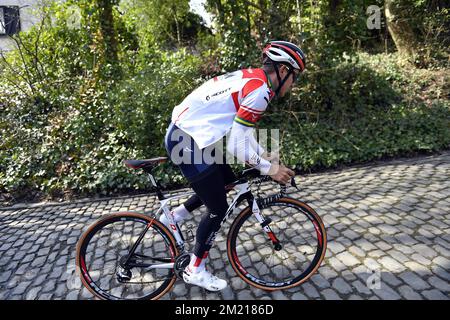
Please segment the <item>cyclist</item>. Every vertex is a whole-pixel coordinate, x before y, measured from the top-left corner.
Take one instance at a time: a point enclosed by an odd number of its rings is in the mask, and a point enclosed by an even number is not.
[[[236,158],[258,169],[262,174],[269,175],[276,181],[286,184],[295,173],[288,168],[278,163],[278,156],[267,153],[256,141],[253,134],[253,128],[264,112],[271,99],[277,96],[282,97],[291,89],[297,77],[305,68],[305,57],[301,49],[293,43],[282,41],[271,41],[264,47],[262,56],[263,68],[240,70],[213,78],[196,89],[174,108],[170,125],[165,136],[165,146],[172,161],[177,164],[196,194],[171,212],[176,223],[186,219],[192,211],[204,204],[208,211],[202,218],[196,233],[196,244],[189,264],[183,275],[184,282],[203,287],[210,291],[223,290],[228,282],[213,275],[206,269],[205,264],[209,251],[220,228],[228,207],[225,186],[236,179],[229,165],[220,160],[225,158],[217,146],[224,136],[228,136],[226,150]],[[163,214],[160,219],[168,227],[176,228],[175,224],[171,226]]]

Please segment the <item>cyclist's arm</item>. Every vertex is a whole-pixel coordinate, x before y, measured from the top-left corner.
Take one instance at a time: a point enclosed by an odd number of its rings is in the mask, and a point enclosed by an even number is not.
[[[254,130],[251,130],[249,134],[249,136],[248,140],[251,147],[251,148],[255,150],[257,154],[267,160],[269,160],[264,156],[267,154],[262,146],[258,143],[256,139],[255,140]],[[250,129],[252,129],[251,127]]]
[[[271,163],[275,162],[279,163],[279,156],[278,152],[269,152],[265,151],[263,147],[259,144],[255,138],[254,132],[252,132],[248,139],[251,147],[255,150],[256,150],[257,154],[262,157],[262,158],[271,162]]]
[[[260,155],[261,157],[271,162],[271,163],[275,162],[279,163],[280,159],[280,157],[278,153],[276,152],[267,152],[265,151],[261,154]]]
[[[253,167],[257,168],[261,173],[267,175],[271,168],[271,163],[260,155],[264,153],[264,150],[257,142],[254,137],[253,128],[239,124],[238,122],[234,122],[227,140],[227,151],[237,158],[238,160],[246,163]]]
[[[271,167],[271,163],[265,158],[266,154],[264,149],[258,144],[254,136],[254,126],[259,120],[266,109],[270,98],[270,91],[264,81],[257,79],[252,79],[246,83],[241,92],[242,97],[238,111],[234,119],[227,146],[227,151],[234,155],[237,159],[250,165],[257,168],[263,174],[269,174]]]

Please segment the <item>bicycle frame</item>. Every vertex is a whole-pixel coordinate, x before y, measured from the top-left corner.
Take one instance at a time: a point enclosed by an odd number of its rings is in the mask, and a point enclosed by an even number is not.
[[[165,214],[169,222],[170,230],[174,236],[178,247],[179,247],[181,252],[184,252],[184,245],[185,243],[181,234],[181,232],[174,221],[173,217],[170,213],[169,207],[169,203],[174,200],[184,197],[187,195],[191,195],[196,194],[193,192],[189,192],[186,194],[171,197],[164,199],[160,199],[160,207],[155,214],[156,218],[161,214]],[[229,216],[234,210],[243,200],[253,198],[249,186],[248,182],[244,182],[239,184],[234,185],[233,187],[237,192],[228,208],[224,218],[220,225],[222,225],[226,221]]]
[[[257,199],[253,195],[251,191],[249,182],[245,180],[239,180],[230,185],[237,192],[228,208],[224,217],[220,224],[221,227],[242,201],[247,200],[249,205],[252,209],[253,214],[274,245],[277,246],[279,242],[269,225],[272,220],[264,218],[260,210]],[[161,214],[164,214],[169,222],[170,231],[171,231],[176,241],[176,244],[180,251],[180,254],[185,253],[185,242],[181,232],[175,222],[173,217],[170,213],[169,207],[169,203],[174,200],[195,194],[193,191],[181,195],[173,196],[167,198],[159,196],[160,206],[154,215],[155,219]],[[152,264],[147,266],[141,265],[147,269],[169,269],[174,267],[174,262],[168,263]],[[147,230],[146,228],[138,241],[140,241]],[[211,242],[216,238],[217,231],[213,236]],[[130,257],[135,253],[131,250],[129,257]],[[154,183],[154,178],[150,180]]]

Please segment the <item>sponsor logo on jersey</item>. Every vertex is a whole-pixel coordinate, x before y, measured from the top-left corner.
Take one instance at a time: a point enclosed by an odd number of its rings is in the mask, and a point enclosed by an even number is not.
[[[249,161],[251,165],[260,165],[261,159],[255,152],[250,158],[250,161]]]
[[[206,100],[209,101],[211,97],[214,97],[225,93],[231,90],[231,86],[230,88],[228,88],[224,90],[217,92],[211,95],[212,96],[208,95],[206,96]]]

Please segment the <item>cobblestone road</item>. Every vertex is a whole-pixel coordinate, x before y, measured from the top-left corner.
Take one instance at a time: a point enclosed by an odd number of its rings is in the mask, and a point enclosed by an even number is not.
[[[219,276],[229,279],[229,287],[220,293],[208,293],[199,288],[186,285],[178,280],[173,289],[164,299],[382,299],[449,299],[450,284],[450,151],[440,155],[393,161],[337,171],[296,177],[302,190],[291,195],[308,203],[322,216],[328,231],[328,249],[323,263],[317,274],[301,286],[286,291],[269,293],[249,286],[238,277],[226,261],[224,234],[218,235],[216,248],[210,251],[210,269]],[[75,272],[75,245],[81,233],[90,224],[100,217],[113,212],[125,210],[138,211],[151,209],[157,205],[153,195],[53,205],[35,205],[0,209],[0,299],[92,299],[92,295],[83,287]],[[194,219],[198,222],[204,209],[194,212]]]

